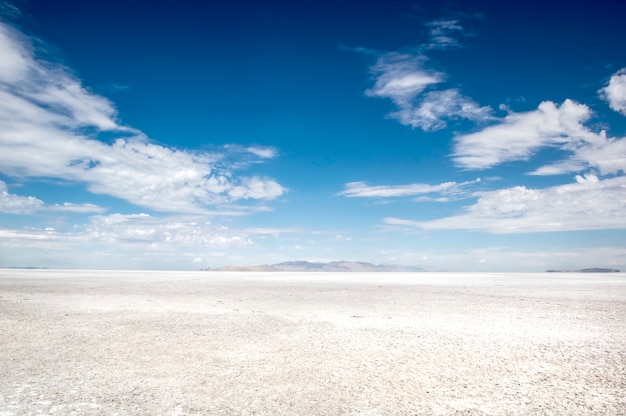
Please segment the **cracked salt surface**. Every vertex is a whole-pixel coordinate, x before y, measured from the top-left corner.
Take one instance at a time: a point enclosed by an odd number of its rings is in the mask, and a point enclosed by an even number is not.
[[[33,414],[82,415],[379,415],[520,414],[616,415],[626,414],[626,277],[622,274],[596,274],[324,273],[107,272],[102,271],[0,270],[0,416]]]

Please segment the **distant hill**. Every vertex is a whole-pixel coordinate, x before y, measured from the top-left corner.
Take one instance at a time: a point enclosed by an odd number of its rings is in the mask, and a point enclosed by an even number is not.
[[[383,264],[378,265],[365,262],[335,261],[326,263],[322,262],[294,261],[285,262],[268,265],[238,266],[227,266],[214,269],[210,268],[204,269],[208,271],[256,271],[279,272],[283,271],[304,272],[422,272],[427,271],[421,267],[413,266],[406,266]]]
[[[564,272],[585,273],[613,273],[620,272],[620,270],[618,269],[602,268],[584,268],[586,269],[570,270],[547,270],[547,272]]]

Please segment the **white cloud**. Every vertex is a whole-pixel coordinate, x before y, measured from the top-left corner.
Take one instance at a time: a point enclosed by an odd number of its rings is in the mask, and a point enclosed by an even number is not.
[[[25,197],[8,193],[8,188],[5,182],[0,181],[0,212],[4,213],[28,215],[42,210],[63,212],[84,213],[101,213],[107,210],[97,205],[88,203],[79,204],[71,203],[56,204],[52,205],[47,205],[41,200],[32,196]]]
[[[376,79],[374,86],[366,91],[367,96],[387,98],[391,99],[397,106],[401,108],[412,105],[413,99],[431,85],[443,82],[444,78],[443,74],[423,68],[424,57],[394,52],[390,52],[379,57],[377,63],[369,69],[375,75]]]
[[[60,204],[55,204],[50,206],[46,206],[46,210],[53,211],[67,212],[78,213],[102,213],[106,211],[106,208],[94,204],[88,203],[77,204],[73,203],[66,203]]]
[[[0,228],[0,247],[7,248],[19,248],[21,247],[29,249],[36,248],[51,249],[60,246],[71,249],[73,246],[87,243],[84,237],[79,234],[64,233],[58,232],[53,228],[47,227],[44,229],[38,229],[29,227],[24,229],[4,229]]]
[[[225,159],[229,157],[229,162],[240,167],[245,167],[255,163],[263,162],[263,159],[272,159],[278,157],[278,151],[276,148],[269,146],[244,146],[237,144],[227,144],[222,147],[223,153],[221,156]]]
[[[425,45],[421,52],[416,54],[408,53],[391,52],[380,55],[376,63],[369,69],[376,79],[372,88],[365,91],[367,96],[391,99],[398,109],[388,115],[396,119],[402,124],[427,131],[434,131],[446,127],[448,120],[463,119],[478,121],[491,118],[491,108],[478,105],[473,99],[463,96],[456,88],[437,89],[445,80],[445,74],[425,67],[428,57],[422,53],[424,49],[445,49],[458,44],[451,34],[456,32],[461,33],[463,29],[457,20],[440,20],[427,24],[430,30],[430,44]]]
[[[5,182],[0,181],[0,213],[17,214],[31,214],[42,209],[44,202],[32,196],[27,197],[11,194],[9,192]]]
[[[246,148],[247,151],[261,158],[265,158],[270,159],[274,158],[278,156],[278,154],[275,148],[271,147],[266,147],[252,146]]]
[[[600,133],[595,143],[579,147],[571,159],[584,162],[592,167],[596,167],[602,175],[626,173],[626,137],[622,138],[607,138],[604,133]]]
[[[241,178],[241,185],[235,186],[231,186],[227,193],[235,199],[273,199],[283,194],[284,188],[274,181],[268,179],[257,177],[253,177],[249,178]]]
[[[510,113],[497,124],[472,134],[460,135],[455,138],[454,159],[458,166],[468,169],[485,169],[510,161],[528,160],[541,149],[548,147],[556,149],[561,157],[529,173],[535,175],[553,175],[578,172],[573,183],[540,189],[534,189],[522,186],[473,194],[478,198],[476,203],[465,208],[462,214],[429,221],[419,221],[397,218],[385,218],[384,223],[392,226],[425,229],[450,229],[480,231],[497,234],[610,229],[626,229],[626,176],[626,138],[608,137],[605,131],[595,132],[584,125],[594,113],[587,106],[568,99],[559,105],[549,101],[542,102],[536,110],[520,113]],[[604,91],[606,98],[611,90],[613,107],[615,106],[619,83],[614,74],[612,81]]]
[[[457,89],[446,89],[448,90],[433,91],[426,93],[421,101],[414,106],[401,107],[399,111],[389,115],[399,120],[401,124],[423,129],[425,131],[434,131],[439,130],[448,126],[446,120],[455,119],[464,119],[480,121],[490,119],[492,111],[490,107],[482,107],[468,97],[464,97]]]
[[[437,20],[427,23],[426,25],[430,30],[430,42],[428,47],[432,49],[445,49],[459,46],[459,42],[453,35],[463,33],[463,28],[457,19],[443,19],[441,20]]]
[[[593,114],[587,106],[568,99],[559,106],[550,101],[542,102],[537,110],[521,113],[510,113],[497,125],[488,127],[476,133],[456,137],[453,157],[458,166],[468,169],[485,169],[510,161],[527,160],[542,148],[551,147],[563,151],[563,159],[554,161],[531,172],[535,175],[554,175],[582,171],[588,169],[598,169],[603,175],[614,174],[626,171],[626,138],[609,138],[604,131],[596,133],[583,125]]]
[[[626,229],[626,177],[622,176],[601,180],[594,175],[590,174],[583,177],[577,175],[575,183],[540,189],[533,189],[522,186],[480,193],[478,201],[465,209],[465,213],[458,215],[430,221],[418,221],[395,218],[385,218],[384,223],[391,225],[414,227],[427,230],[446,229],[481,231],[498,234],[583,230],[616,229]]]
[[[76,224],[62,231],[48,226],[18,228],[0,227],[0,249],[5,254],[3,266],[30,265],[53,267],[80,267],[109,269],[118,268],[164,269],[197,267],[191,260],[196,258],[205,259],[221,256],[228,256],[245,251],[256,252],[260,241],[291,231],[276,229],[269,235],[268,230],[238,229],[207,222],[205,216],[173,215],[158,217],[145,214],[119,214],[95,215],[84,225]]]
[[[610,108],[626,116],[626,68],[625,67],[613,74],[610,79],[608,85],[599,91],[602,98],[609,103]]]
[[[24,252],[30,253],[37,252],[39,257],[49,259],[41,265],[51,265],[61,258],[83,267],[120,268],[129,267],[156,268],[189,267],[189,257],[206,259],[210,257],[221,256],[247,249],[254,250],[259,242],[271,238],[280,238],[281,234],[299,232],[294,229],[233,228],[220,224],[208,222],[205,216],[183,215],[155,216],[143,213],[135,214],[124,214],[117,213],[108,215],[93,215],[86,224],[73,226],[65,231],[43,226],[36,228],[30,227],[20,228],[0,227],[0,249],[22,256]],[[106,258],[117,259],[113,261]]]
[[[146,249],[157,249],[161,246],[188,247],[223,247],[244,246],[252,244],[252,240],[245,231],[233,231],[227,228],[204,221],[198,218],[188,217],[154,217],[144,213],[127,215],[115,214],[104,216],[97,215],[92,218],[85,234],[91,241],[142,246]]]
[[[14,82],[23,78],[27,69],[29,60],[32,53],[32,46],[26,42],[22,34],[18,32],[6,25],[0,22],[0,55],[3,59],[0,62],[0,79],[10,82]],[[17,39],[22,42],[16,42]]]
[[[67,69],[55,64],[39,60],[35,55],[31,44],[25,36],[0,22],[0,54],[3,58],[0,67],[0,172],[15,177],[52,177],[84,183],[91,192],[111,195],[140,206],[160,211],[193,213],[208,212],[207,205],[231,203],[239,199],[272,199],[283,194],[285,189],[272,179],[256,177],[237,177],[232,173],[238,164],[225,161],[220,154],[179,150],[151,143],[140,131],[118,124],[115,107],[106,99],[87,91]],[[251,147],[246,151],[262,158],[273,158],[277,152],[270,148]],[[103,131],[111,132],[122,137],[109,144],[92,137]]]
[[[543,146],[560,146],[567,149],[583,141],[593,142],[597,141],[597,135],[586,129],[582,123],[590,118],[591,110],[586,106],[567,99],[560,107],[549,101],[542,102],[536,110],[523,113],[512,113],[508,115],[497,125],[488,127],[476,133],[457,136],[455,142],[454,160],[460,167],[471,169],[482,169],[489,168],[507,161],[526,160],[535,152]]]
[[[353,182],[345,184],[345,190],[339,193],[338,195],[349,197],[372,197],[376,198],[385,197],[399,197],[410,196],[433,193],[441,193],[448,194],[461,192],[461,188],[480,181],[480,179],[476,179],[478,180],[459,183],[455,182],[447,182],[436,185],[423,184],[419,183],[404,185],[392,185],[370,186],[363,182]]]

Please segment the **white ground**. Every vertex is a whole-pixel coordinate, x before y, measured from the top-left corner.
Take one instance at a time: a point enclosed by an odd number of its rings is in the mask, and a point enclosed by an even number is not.
[[[358,415],[626,415],[626,274],[493,274],[423,273],[408,274],[131,272],[0,270],[0,416],[45,414],[68,415]]]

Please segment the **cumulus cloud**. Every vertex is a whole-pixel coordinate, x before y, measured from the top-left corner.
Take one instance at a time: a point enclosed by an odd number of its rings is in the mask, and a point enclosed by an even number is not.
[[[460,183],[454,182],[447,182],[436,185],[423,184],[419,183],[404,185],[392,185],[370,186],[363,182],[355,182],[347,183],[344,190],[337,195],[349,197],[372,197],[376,198],[387,197],[402,197],[433,193],[439,193],[448,194],[461,192],[462,188],[480,181],[480,179]]]
[[[31,43],[25,35],[0,22],[0,54],[3,58],[0,64],[0,172],[15,177],[52,177],[84,183],[91,192],[111,195],[140,206],[160,211],[177,212],[207,212],[207,206],[234,202],[242,198],[263,200],[276,198],[284,192],[284,188],[272,179],[246,175],[236,176],[233,171],[238,165],[227,162],[220,153],[194,152],[170,148],[153,143],[138,130],[119,124],[115,108],[110,101],[87,90],[65,67],[38,59]],[[277,152],[270,148],[252,147],[246,150],[260,158],[273,158]],[[115,133],[119,138],[110,144],[97,139],[100,132]]]
[[[17,214],[31,214],[42,209],[44,202],[32,196],[26,197],[8,193],[8,188],[5,182],[0,181],[0,213]]]
[[[540,189],[533,189],[522,186],[479,193],[477,202],[467,207],[463,214],[430,221],[418,221],[395,218],[386,218],[384,222],[390,225],[414,227],[427,230],[450,229],[481,231],[497,234],[583,230],[626,229],[626,177],[622,176],[602,180],[592,174],[577,176],[575,183]]]
[[[608,85],[603,88],[599,91],[601,97],[609,103],[610,108],[626,116],[626,68],[625,67],[613,74],[610,79]]]
[[[271,180],[258,177],[252,177],[250,178],[242,178],[241,185],[234,186],[229,189],[228,195],[236,199],[270,199],[281,196],[284,190],[282,186]]]

